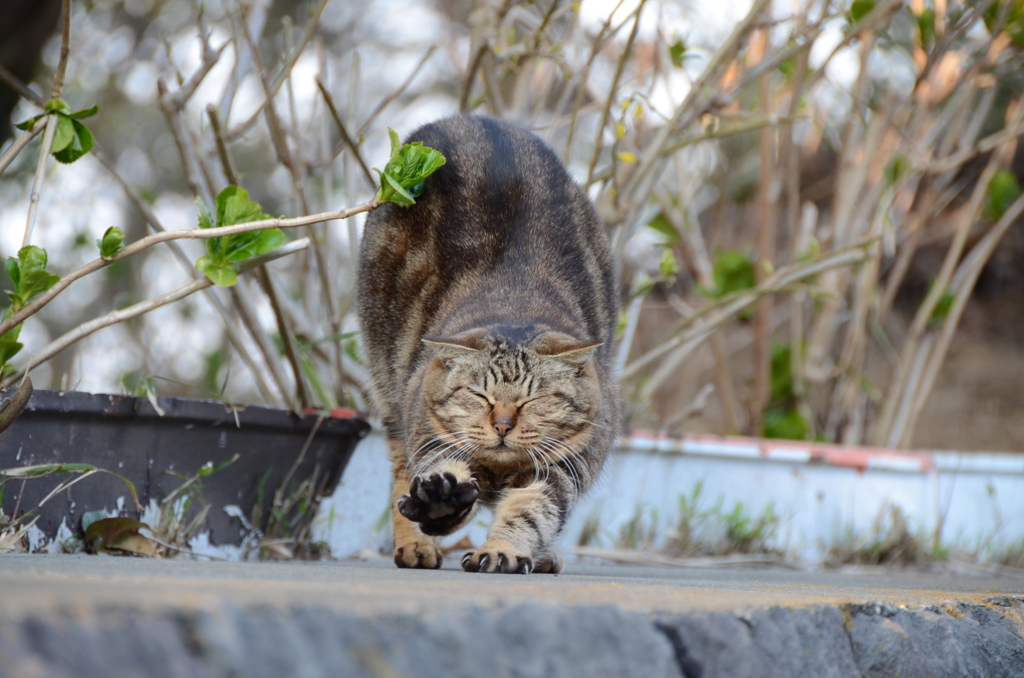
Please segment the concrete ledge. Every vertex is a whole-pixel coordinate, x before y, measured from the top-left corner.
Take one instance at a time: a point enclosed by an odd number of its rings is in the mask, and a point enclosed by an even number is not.
[[[905,574],[863,575],[777,571],[735,571],[571,566],[564,575],[500,576],[474,575],[455,570],[415,571],[353,563],[201,563],[120,558],[0,556],[0,678],[141,676],[158,678],[243,676],[257,678],[365,676],[374,678],[472,676],[539,678],[548,676],[718,678],[1024,677],[1024,582],[1007,578],[978,580]]]

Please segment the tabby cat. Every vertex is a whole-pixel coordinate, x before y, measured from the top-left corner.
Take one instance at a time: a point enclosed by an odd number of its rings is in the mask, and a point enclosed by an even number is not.
[[[464,116],[444,119],[421,128],[408,139],[443,152],[448,162],[426,181],[422,195],[409,210],[388,203],[368,215],[361,250],[358,307],[379,407],[386,426],[393,469],[394,560],[399,567],[438,568],[443,558],[435,539],[468,523],[480,503],[493,509],[494,517],[486,542],[461,560],[466,571],[516,573],[559,572],[563,563],[552,547],[575,501],[593,484],[614,441],[620,417],[620,396],[609,367],[618,312],[617,287],[606,236],[589,200],[546,145],[526,130],[489,117]]]

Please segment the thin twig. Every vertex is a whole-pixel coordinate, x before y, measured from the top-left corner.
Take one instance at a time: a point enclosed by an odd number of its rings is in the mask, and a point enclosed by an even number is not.
[[[217,108],[213,104],[209,104],[206,109],[211,125],[225,177],[230,185],[239,186],[239,178],[235,166],[224,137]]]
[[[45,116],[46,126],[39,152],[36,170],[30,196],[30,202],[22,244],[23,248],[30,244],[35,224],[38,207],[40,199],[46,163],[56,131],[58,120],[56,115]]]
[[[0,78],[21,96],[41,108],[45,107],[46,101],[43,97],[30,88],[0,63]]]
[[[257,280],[270,301],[289,363],[292,369],[296,388],[295,393],[300,409],[305,410],[310,403],[301,364],[291,326],[288,322],[282,308],[281,302],[273,281],[267,273],[265,268],[261,268],[256,272]]]
[[[62,34],[60,56],[51,93],[51,99],[55,99],[61,97],[70,49],[71,17],[71,0],[62,0]]]
[[[44,131],[48,126],[48,118],[53,116],[45,116],[38,120],[30,130],[23,131],[0,157],[0,173],[2,173],[25,147],[33,138]]]
[[[332,117],[337,125],[344,144],[351,152],[358,163],[367,182],[371,188],[376,188],[376,183],[362,156],[358,146],[349,134],[347,129],[338,112],[332,97],[318,75],[315,80],[318,87],[330,112]]]

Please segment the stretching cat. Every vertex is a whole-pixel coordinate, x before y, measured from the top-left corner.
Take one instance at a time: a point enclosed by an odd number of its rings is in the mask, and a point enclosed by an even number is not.
[[[485,544],[461,560],[466,571],[516,573],[559,572],[563,564],[552,547],[575,501],[595,482],[616,435],[621,412],[619,390],[609,370],[618,311],[617,287],[606,236],[586,195],[571,179],[553,152],[530,132],[493,118],[467,116],[443,119],[419,129],[409,137],[443,153],[448,162],[426,181],[423,194],[409,210],[388,203],[369,214],[361,247],[359,311],[380,411],[386,424],[393,470],[394,560],[399,567],[438,568],[443,559],[434,537],[449,534],[469,521],[480,503],[494,509],[494,519]]]

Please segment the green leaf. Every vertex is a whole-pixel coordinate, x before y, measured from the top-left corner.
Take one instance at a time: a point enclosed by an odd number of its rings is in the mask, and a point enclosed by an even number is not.
[[[875,0],[854,0],[847,14],[847,18],[849,23],[854,26],[875,8]]]
[[[201,197],[197,197],[195,200],[199,212],[198,225],[201,228],[210,228],[214,227],[213,216],[205,202]]]
[[[940,327],[947,317],[956,299],[956,295],[950,291],[946,291],[935,306],[932,311],[928,320],[927,324],[929,328]]]
[[[217,286],[228,287],[234,286],[237,282],[237,268],[235,264],[228,262],[219,264],[215,264],[209,257],[201,257],[196,263],[196,269],[203,273]]]
[[[920,14],[915,16],[918,30],[921,47],[927,52],[935,42],[935,15],[933,9],[926,7]]]
[[[85,109],[69,114],[71,118],[80,119],[91,117],[97,114],[99,110],[99,105],[95,105],[89,109]]]
[[[39,114],[29,119],[15,125],[17,129],[25,131],[32,129],[36,122],[42,118],[45,114]]]
[[[794,409],[788,410],[768,409],[765,413],[763,436],[767,438],[798,440],[806,439],[809,428],[806,421],[800,413]]]
[[[677,36],[669,48],[669,52],[671,60],[674,66],[678,67],[682,67],[684,61],[688,54],[687,46],[685,38]]]
[[[73,120],[69,116],[57,114],[57,119],[56,130],[51,147],[51,153],[55,154],[63,150],[71,144],[75,136]]]
[[[68,104],[65,100],[58,98],[53,98],[45,104],[44,110],[49,113],[55,112],[58,113],[62,113],[69,116],[71,112]]]
[[[895,155],[886,166],[884,170],[885,184],[888,189],[894,186],[906,173],[910,168],[909,163],[905,157],[901,155]]]
[[[659,275],[663,278],[670,278],[676,275],[679,271],[679,267],[673,252],[669,247],[664,248],[662,259],[659,263]]]
[[[756,275],[754,263],[745,252],[738,250],[724,250],[717,254],[713,267],[713,275],[716,287],[711,296],[720,297],[734,292],[752,288],[756,283]]]
[[[244,260],[256,255],[271,251],[286,242],[284,232],[277,228],[234,235],[227,237],[227,245],[223,254],[226,262],[236,262]]]
[[[74,134],[71,143],[65,148],[59,152],[54,152],[53,155],[59,162],[66,164],[72,163],[88,153],[92,149],[94,141],[93,136],[87,127],[82,123],[64,116],[60,116],[60,120],[70,120],[73,126]]]
[[[233,263],[273,250],[285,242],[285,236],[280,229],[273,228],[221,237],[206,239],[207,256],[197,261],[197,268],[218,286],[233,286],[237,281],[238,268]],[[264,213],[259,203],[249,200],[247,191],[237,186],[228,186],[216,198],[216,221],[203,201],[197,198],[196,202],[199,210],[199,228],[207,228],[265,220],[273,217]]]
[[[15,288],[12,292],[7,292],[11,299],[14,310],[21,310],[34,296],[47,290],[59,281],[59,276],[46,272],[47,254],[45,250],[39,247],[30,245],[21,249],[17,258],[9,257],[5,264],[5,268]]]
[[[985,212],[985,216],[992,221],[996,221],[1001,218],[1008,208],[1021,195],[1021,189],[1016,177],[1011,171],[1001,169],[996,172],[989,184],[987,191],[987,204]]]
[[[779,402],[794,398],[792,372],[791,349],[788,344],[777,344],[772,347],[770,396],[772,401]]]
[[[124,232],[118,227],[111,226],[105,232],[102,238],[96,241],[98,247],[102,258],[108,261],[117,253],[124,248]]]
[[[681,237],[675,228],[667,218],[663,212],[660,212],[646,225],[656,231],[665,238],[660,244],[664,246],[674,246],[680,241]]]
[[[400,181],[387,174],[383,174],[382,191],[385,185],[390,189],[389,201],[398,204],[399,206],[407,208],[415,204],[415,198],[407,191],[403,187]]]
[[[396,132],[389,128],[389,136],[391,143],[391,156],[383,171],[376,170],[381,177],[381,187],[376,197],[383,203],[392,202],[407,208],[415,204],[415,198],[422,194],[424,188],[425,180],[446,162],[443,154],[418,142],[402,145]]]
[[[17,341],[23,324],[18,324],[0,337],[0,365],[6,366],[13,357],[18,354],[24,345]]]
[[[225,226],[268,219],[270,215],[264,214],[259,203],[249,200],[247,191],[237,186],[228,186],[216,197],[217,209],[217,226]]]

